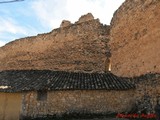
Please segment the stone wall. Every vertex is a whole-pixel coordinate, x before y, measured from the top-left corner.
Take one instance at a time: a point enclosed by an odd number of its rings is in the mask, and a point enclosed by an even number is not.
[[[133,90],[123,91],[117,91],[93,90],[89,91],[83,90],[77,90],[73,91],[56,91],[48,92],[48,96],[47,101],[37,101],[37,93],[35,92],[29,92],[23,95],[23,115],[25,116],[36,117],[45,115],[49,114],[50,115],[58,114],[60,115],[68,113],[103,113],[118,112],[122,112],[131,110],[132,106],[134,103],[134,92]]]
[[[122,5],[115,13],[112,20],[111,25],[110,39],[110,43],[112,55],[111,59],[112,65],[112,72],[117,75],[122,76],[132,77],[133,76],[139,76],[139,75],[151,72],[156,72],[160,73],[160,52],[159,48],[160,44],[160,8],[160,0],[126,0]]]
[[[144,111],[149,113],[153,113],[155,112],[154,108],[157,103],[158,96],[159,98],[160,96],[160,74],[145,74],[147,75],[142,75],[139,77],[134,78],[132,82],[136,85],[135,96],[135,100],[137,103],[138,111],[141,112],[144,110]]]
[[[103,72],[105,69],[105,60],[106,58],[105,53],[108,46],[107,44],[109,40],[109,33],[110,27],[102,24],[96,19],[90,19],[92,20],[81,22],[83,23],[77,23],[69,25],[69,22],[67,22],[67,26],[64,22],[61,27],[50,32],[51,33],[41,34],[36,36],[19,39],[9,43],[3,47],[0,48],[0,70],[6,70],[13,69],[17,70],[30,69],[40,69],[57,70],[72,71]]]

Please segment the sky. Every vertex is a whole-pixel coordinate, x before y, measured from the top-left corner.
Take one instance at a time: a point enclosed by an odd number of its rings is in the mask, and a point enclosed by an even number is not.
[[[68,20],[72,22],[72,23],[77,22],[80,16],[88,13],[92,13],[95,18],[99,18],[101,23],[109,25],[114,12],[118,9],[118,7],[126,0],[24,0],[26,1],[18,2],[14,2],[10,3],[0,4],[0,47],[13,40],[29,36],[34,36],[38,34],[50,32],[52,30],[59,27],[63,19],[64,20]],[[3,1],[10,1],[8,0],[0,0],[0,2]]]

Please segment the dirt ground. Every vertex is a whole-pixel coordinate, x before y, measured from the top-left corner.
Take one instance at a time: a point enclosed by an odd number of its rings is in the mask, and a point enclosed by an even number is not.
[[[118,118],[97,118],[93,119],[74,119],[77,120],[128,120],[130,119]]]

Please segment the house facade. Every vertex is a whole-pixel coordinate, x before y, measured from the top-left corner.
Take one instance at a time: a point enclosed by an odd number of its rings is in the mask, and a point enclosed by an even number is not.
[[[134,97],[135,86],[123,79],[116,76],[111,73],[79,73],[58,71],[40,70],[11,70],[7,71],[0,71],[0,87],[1,85],[0,94],[0,105],[1,103],[0,110],[1,120],[17,120],[27,118],[25,117],[35,118],[48,115],[59,115],[77,113],[86,113],[105,114],[113,112],[117,113],[129,111],[132,109],[134,101]]]
[[[134,100],[133,98],[132,100],[133,94],[133,90],[125,91],[116,91],[96,90],[77,90],[73,91],[51,91],[47,92],[47,99],[45,100],[37,100],[37,92],[29,92],[24,95],[23,100],[24,104],[23,105],[23,116],[27,116],[33,118],[39,117],[47,115],[58,115],[60,116],[64,114],[80,113],[81,114],[106,114],[111,112],[112,113],[119,113],[131,110],[133,106]]]

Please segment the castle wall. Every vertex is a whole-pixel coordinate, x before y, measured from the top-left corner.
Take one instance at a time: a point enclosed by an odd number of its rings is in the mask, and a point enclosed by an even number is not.
[[[104,72],[105,68],[105,57],[106,59],[105,53],[108,46],[107,44],[109,40],[109,33],[110,27],[102,24],[96,19],[92,19],[85,22],[72,24],[68,26],[55,29],[49,33],[45,34],[41,34],[36,36],[24,38],[14,41],[0,48],[0,70],[8,70],[12,69],[17,70],[32,69],[45,70],[43,69],[51,70],[70,71],[93,72]]]
[[[142,112],[141,110],[145,110],[145,112],[152,113],[156,112],[155,111],[155,109],[154,109],[158,99],[160,100],[160,74],[155,74],[149,75],[150,74],[146,75],[148,77],[138,77],[137,81],[135,78],[134,82],[135,81],[136,88],[135,92],[135,96],[136,100],[135,100],[137,103],[138,110]]]
[[[160,73],[160,63],[159,65],[160,57],[160,53],[159,49],[160,43],[160,8],[160,1],[158,0],[126,0],[122,5],[115,13],[112,20],[111,24],[110,39],[110,44],[112,56],[111,58],[112,64],[112,72],[117,75],[130,77],[137,76],[151,72]]]

